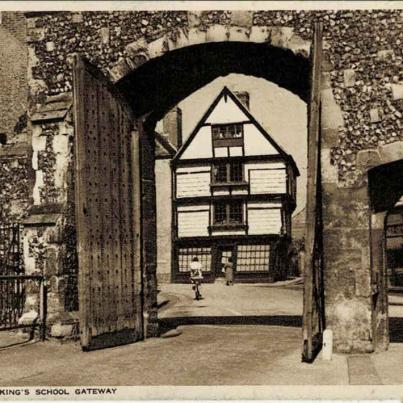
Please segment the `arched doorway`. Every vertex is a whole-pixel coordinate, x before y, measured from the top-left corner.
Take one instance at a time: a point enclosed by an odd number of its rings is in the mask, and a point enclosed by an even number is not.
[[[306,103],[293,94],[264,79],[238,74],[231,74],[214,80],[182,101],[168,114],[168,118],[180,108],[180,115],[183,122],[183,146],[166,168],[172,174],[167,178],[161,168],[166,159],[156,159],[157,206],[157,268],[159,309],[158,314],[161,334],[174,327],[184,326],[183,331],[195,331],[205,324],[213,325],[209,330],[213,334],[206,339],[215,339],[216,325],[224,326],[230,324],[254,325],[265,332],[288,332],[290,342],[290,349],[299,350],[302,312],[302,286],[295,277],[291,280],[290,268],[279,265],[287,260],[286,256],[276,259],[281,249],[276,245],[281,235],[291,251],[291,232],[286,219],[281,220],[279,210],[270,210],[279,220],[267,219],[262,198],[268,203],[281,201],[285,219],[291,216],[291,210],[305,207],[305,197],[298,199],[306,186],[307,147],[306,142]],[[292,157],[300,173],[297,185],[297,202],[295,207],[295,193],[289,192],[286,196],[270,195],[271,186],[279,181],[270,181],[270,175],[264,176],[270,183],[269,187],[260,188],[254,178],[247,173],[251,163],[261,173],[275,172],[275,164],[271,158],[275,155],[261,143],[259,149],[253,152],[247,147],[251,133],[244,115],[235,113],[238,109],[217,113],[217,106],[211,110],[211,106],[224,87],[238,95],[249,112],[279,146]],[[233,158],[229,155],[214,160],[213,143],[202,143],[191,151],[194,140],[187,142],[197,126],[203,128],[203,136],[209,138],[209,123],[202,125],[207,110],[216,122],[240,120],[243,129],[242,152]],[[234,180],[235,192],[230,193],[227,187],[207,174],[200,173],[206,170],[213,174],[218,172],[213,169],[224,161],[238,167],[245,184],[235,184],[239,177]],[[203,274],[202,301],[196,301],[190,285],[189,262],[196,254],[201,262]],[[221,203],[229,201],[241,204],[243,213],[222,223],[214,217],[219,199]],[[227,287],[223,266],[229,256],[232,261],[235,287]],[[160,124],[158,130],[171,129],[169,139],[175,139],[176,127]],[[217,184],[222,196],[213,198]],[[234,179],[226,172],[222,175],[229,181]],[[290,174],[287,180],[289,184],[295,183]],[[293,110],[293,120],[289,119],[289,110]],[[185,154],[188,149],[187,158],[181,159],[179,155]],[[189,330],[188,323],[198,326]],[[222,99],[217,105],[225,105],[226,101]],[[283,224],[280,230],[274,222]],[[278,324],[265,328],[264,324]],[[166,253],[167,247],[171,253],[168,258]],[[267,336],[271,341],[277,336]],[[226,100],[231,105],[231,97]],[[192,177],[196,177],[196,187]],[[271,171],[264,170],[271,166]],[[265,227],[262,231],[261,222]]]
[[[287,49],[262,43],[246,42],[215,42],[184,47],[148,61],[124,76],[113,86],[91,66],[76,57],[74,66],[75,76],[76,141],[77,163],[77,218],[79,230],[80,284],[80,309],[83,347],[89,349],[128,342],[158,333],[156,291],[156,272],[155,249],[156,239],[154,157],[154,130],[156,124],[172,106],[216,77],[235,72],[264,78],[289,90],[310,104],[309,119],[308,175],[307,240],[304,317],[305,360],[312,360],[321,343],[321,335],[323,328],[323,294],[321,290],[321,259],[319,207],[320,203],[319,131],[321,27],[316,30],[313,60]],[[97,279],[90,284],[88,280],[92,275]],[[109,306],[104,306],[105,297]]]
[[[403,194],[403,187],[401,178],[403,167],[403,160],[392,161],[373,168],[368,171],[368,178],[370,205],[370,223],[372,284],[373,332],[375,340],[375,348],[378,350],[386,350],[391,340],[397,341],[400,337],[395,334],[401,330],[402,324],[402,319],[398,317],[389,318],[388,290],[388,274],[389,270],[388,265],[391,261],[387,259],[387,246],[390,225],[388,218]]]

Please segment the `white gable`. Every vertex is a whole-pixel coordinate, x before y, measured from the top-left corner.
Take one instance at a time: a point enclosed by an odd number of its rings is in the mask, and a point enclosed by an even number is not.
[[[193,138],[183,151],[180,159],[186,159],[213,158],[212,125],[217,124],[226,124],[243,122],[244,132],[244,156],[271,155],[279,155],[278,151],[268,139],[250,119],[237,103],[229,96],[222,95],[218,102],[211,112],[203,118],[202,124],[194,135]],[[218,157],[242,155],[242,148],[239,144],[233,147],[221,146],[215,148],[215,156]]]
[[[244,124],[244,147],[246,156],[267,155],[278,155],[279,153],[269,141],[253,123]]]
[[[245,114],[233,100],[228,96],[223,96],[210,114],[207,118],[206,123],[216,124],[233,123],[248,121],[250,120]]]
[[[210,158],[212,157],[212,145],[211,126],[202,126],[198,131],[193,139],[188,146],[184,151],[180,159]]]

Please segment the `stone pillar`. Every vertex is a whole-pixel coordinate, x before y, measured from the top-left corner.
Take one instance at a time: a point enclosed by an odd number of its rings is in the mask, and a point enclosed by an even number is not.
[[[24,261],[27,274],[42,274],[45,278],[48,291],[48,301],[47,305],[48,313],[47,323],[50,329],[49,333],[53,336],[60,337],[70,336],[76,329],[78,321],[77,268],[74,221],[74,196],[72,147],[74,130],[72,124],[71,108],[72,102],[71,94],[64,94],[54,97],[48,97],[43,104],[31,116],[32,134],[32,166],[35,176],[35,183],[33,189],[33,205],[30,210],[30,215],[24,220]],[[28,291],[26,311],[32,310],[38,297],[38,291],[33,287]]]
[[[325,183],[324,192],[324,257],[325,265],[324,270],[326,327],[333,331],[335,351],[345,353],[373,351],[372,306],[371,273],[369,254],[369,247],[370,243],[369,232],[368,202],[365,188],[357,189],[351,188],[343,189]]]
[[[340,128],[345,127],[341,109],[335,99],[330,80],[330,64],[324,63],[324,70],[322,74],[321,105],[321,182],[322,186],[324,267],[325,314],[326,328],[333,330],[335,351],[344,353],[373,351],[373,345],[371,278],[371,272],[369,254],[369,205],[367,187],[365,181],[349,186],[339,182],[339,174],[337,164],[332,160],[331,149],[338,146],[339,139],[338,134]]]
[[[138,131],[140,135],[141,187],[141,191],[142,195],[141,202],[142,247],[143,290],[144,302],[143,309],[145,337],[154,337],[158,335],[158,322],[157,315],[158,311],[157,300],[157,245],[156,200],[155,173],[155,146],[154,127],[144,127]],[[139,120],[139,126],[143,123]]]

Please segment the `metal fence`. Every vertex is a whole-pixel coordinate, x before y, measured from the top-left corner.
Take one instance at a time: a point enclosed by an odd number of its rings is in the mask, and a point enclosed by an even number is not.
[[[46,319],[46,287],[43,275],[25,275],[23,263],[21,238],[22,230],[22,226],[16,222],[12,224],[0,224],[0,330],[5,330],[14,329],[22,327],[39,327],[40,331],[41,339],[45,339]],[[34,296],[36,293],[38,303],[35,310],[39,312],[38,316],[28,323],[20,323],[20,319],[23,315],[27,293]]]
[[[0,276],[0,331],[26,327],[30,327],[34,330],[37,326],[40,331],[40,335],[41,339],[45,339],[46,333],[46,288],[45,281],[43,276],[27,275],[10,275]],[[32,294],[37,293],[37,307],[38,316],[31,321],[24,323],[19,322],[24,310],[26,290],[30,289]]]
[[[21,236],[22,232],[22,226],[16,222],[11,224],[0,224],[0,275],[11,275],[24,274],[24,271],[22,255]]]

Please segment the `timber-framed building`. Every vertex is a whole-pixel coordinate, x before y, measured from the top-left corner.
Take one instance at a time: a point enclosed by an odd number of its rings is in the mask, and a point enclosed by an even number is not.
[[[299,172],[293,158],[282,149],[248,111],[249,95],[243,91],[236,96],[225,86],[203,116],[172,161],[173,188],[172,263],[172,281],[177,282],[188,281],[190,262],[196,255],[202,264],[206,281],[213,281],[222,274],[223,263],[231,256],[235,269],[235,282],[264,281],[273,281],[286,278],[288,244],[291,238],[291,215],[296,206],[296,178]]]

